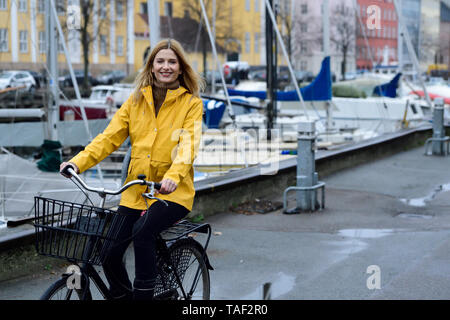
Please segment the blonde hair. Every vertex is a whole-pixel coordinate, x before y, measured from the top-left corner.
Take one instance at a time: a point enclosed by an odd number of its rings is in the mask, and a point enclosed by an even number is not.
[[[205,82],[197,72],[196,73],[187,60],[184,50],[179,42],[173,39],[166,39],[159,42],[152,51],[148,57],[146,62],[144,68],[136,78],[135,83],[135,88],[133,94],[135,102],[138,102],[142,97],[141,89],[148,86],[152,86],[155,81],[154,75],[152,73],[152,68],[155,57],[160,50],[169,49],[174,52],[178,59],[182,73],[179,78],[180,85],[187,89],[188,92],[195,96],[199,97],[201,92],[205,86]]]

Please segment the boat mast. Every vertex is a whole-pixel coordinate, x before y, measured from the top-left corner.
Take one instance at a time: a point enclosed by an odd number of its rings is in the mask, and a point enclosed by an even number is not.
[[[266,8],[265,12],[266,20],[265,18],[266,30],[265,28],[266,40],[265,42],[266,46],[266,74],[267,92],[266,96],[267,98],[267,139],[271,141],[271,130],[273,127],[276,117],[276,84],[277,80],[276,71],[276,51],[277,43],[274,39],[274,34],[272,21],[269,17],[269,7],[273,10],[273,0],[267,0],[265,8]]]
[[[227,107],[228,113],[232,121],[232,126],[236,129],[235,115],[232,107],[231,102],[222,69],[221,68],[215,43],[209,22],[205,5],[203,0],[199,0],[202,12],[203,18],[208,34],[212,49],[214,58],[217,64],[217,67],[219,71],[227,103]]]
[[[58,72],[57,49],[57,40],[56,25],[54,17],[52,13],[51,1],[45,1],[46,17],[46,31],[48,47],[47,48],[47,67],[49,71],[48,88],[48,97],[47,101],[48,115],[48,134],[49,140],[56,141],[58,140],[58,133],[57,131],[59,98],[58,87]]]
[[[150,31],[149,33],[150,43],[150,52],[156,45],[160,40],[160,29],[159,0],[147,0],[147,9],[148,23]]]
[[[420,69],[418,59],[413,47],[408,31],[404,23],[403,19],[399,18],[398,21],[399,26],[401,30],[400,35],[405,41],[407,48],[409,54],[411,58],[417,73],[418,73],[418,77],[424,92],[425,99],[430,109],[433,108],[430,97],[429,96],[421,74],[420,73]],[[397,16],[397,17],[401,17],[401,13],[397,1],[399,0],[393,0]]]
[[[89,127],[86,113],[78,85],[72,65],[71,58],[69,54],[64,35],[62,28],[58,19],[58,16],[54,1],[54,0],[48,1],[50,9],[48,20],[52,20],[56,29],[63,48],[67,64],[75,92],[80,109],[86,132],[90,143],[93,139]],[[100,163],[95,166],[98,170],[100,182],[104,186],[103,174]],[[56,91],[56,96],[58,96],[58,77],[52,77],[56,83],[55,87]],[[59,103],[55,105],[56,121],[58,120]],[[54,53],[54,59],[53,63],[57,64],[57,48],[55,48]],[[52,126],[56,129],[56,122],[53,121]]]

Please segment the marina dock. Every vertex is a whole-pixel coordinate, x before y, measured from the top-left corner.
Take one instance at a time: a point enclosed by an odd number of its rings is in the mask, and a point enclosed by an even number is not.
[[[286,215],[280,208],[263,214],[254,212],[238,213],[232,210],[232,203],[240,204],[246,201],[269,200],[275,203],[282,201],[283,190],[292,183],[295,173],[295,159],[282,160],[276,175],[259,176],[255,168],[247,168],[219,181],[203,181],[197,185],[198,197],[194,211],[203,211],[205,221],[211,224],[214,233],[207,253],[214,268],[211,274],[211,299],[262,299],[263,283],[271,283],[271,299],[450,299],[450,255],[448,251],[450,234],[450,156],[425,156],[423,142],[431,135],[430,127],[405,131],[368,141],[340,150],[317,152],[316,166],[320,179],[326,183],[326,204],[324,209],[316,212]],[[41,270],[34,270],[14,279],[0,281],[0,299],[37,299],[43,291],[62,271],[55,267],[46,271],[43,265]],[[133,271],[133,253],[128,253],[129,268]],[[295,198],[293,194],[288,200],[294,206]],[[21,232],[26,232],[26,226],[21,226]],[[201,241],[201,234],[196,237]]]

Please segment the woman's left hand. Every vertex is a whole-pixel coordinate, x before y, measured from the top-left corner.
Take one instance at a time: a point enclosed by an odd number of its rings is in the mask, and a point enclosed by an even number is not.
[[[161,181],[161,187],[159,191],[159,193],[164,194],[169,194],[176,190],[177,186],[177,184],[173,181],[170,179],[165,179]]]

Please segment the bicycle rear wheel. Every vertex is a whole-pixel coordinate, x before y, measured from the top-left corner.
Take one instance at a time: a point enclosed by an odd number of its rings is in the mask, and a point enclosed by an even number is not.
[[[84,289],[70,289],[67,285],[67,277],[63,277],[51,285],[41,297],[40,300],[92,300],[92,296],[89,288],[84,296]]]
[[[169,247],[168,251],[173,265],[176,269],[181,282],[183,290],[179,286],[173,271],[169,271],[167,264],[162,262],[161,258],[159,262],[159,273],[157,280],[155,291],[156,299],[158,295],[163,296],[172,290],[171,299],[202,300],[210,300],[210,281],[209,272],[204,259],[203,251],[201,251],[195,241],[191,239],[185,239],[177,241]],[[184,289],[185,294],[182,293]]]

